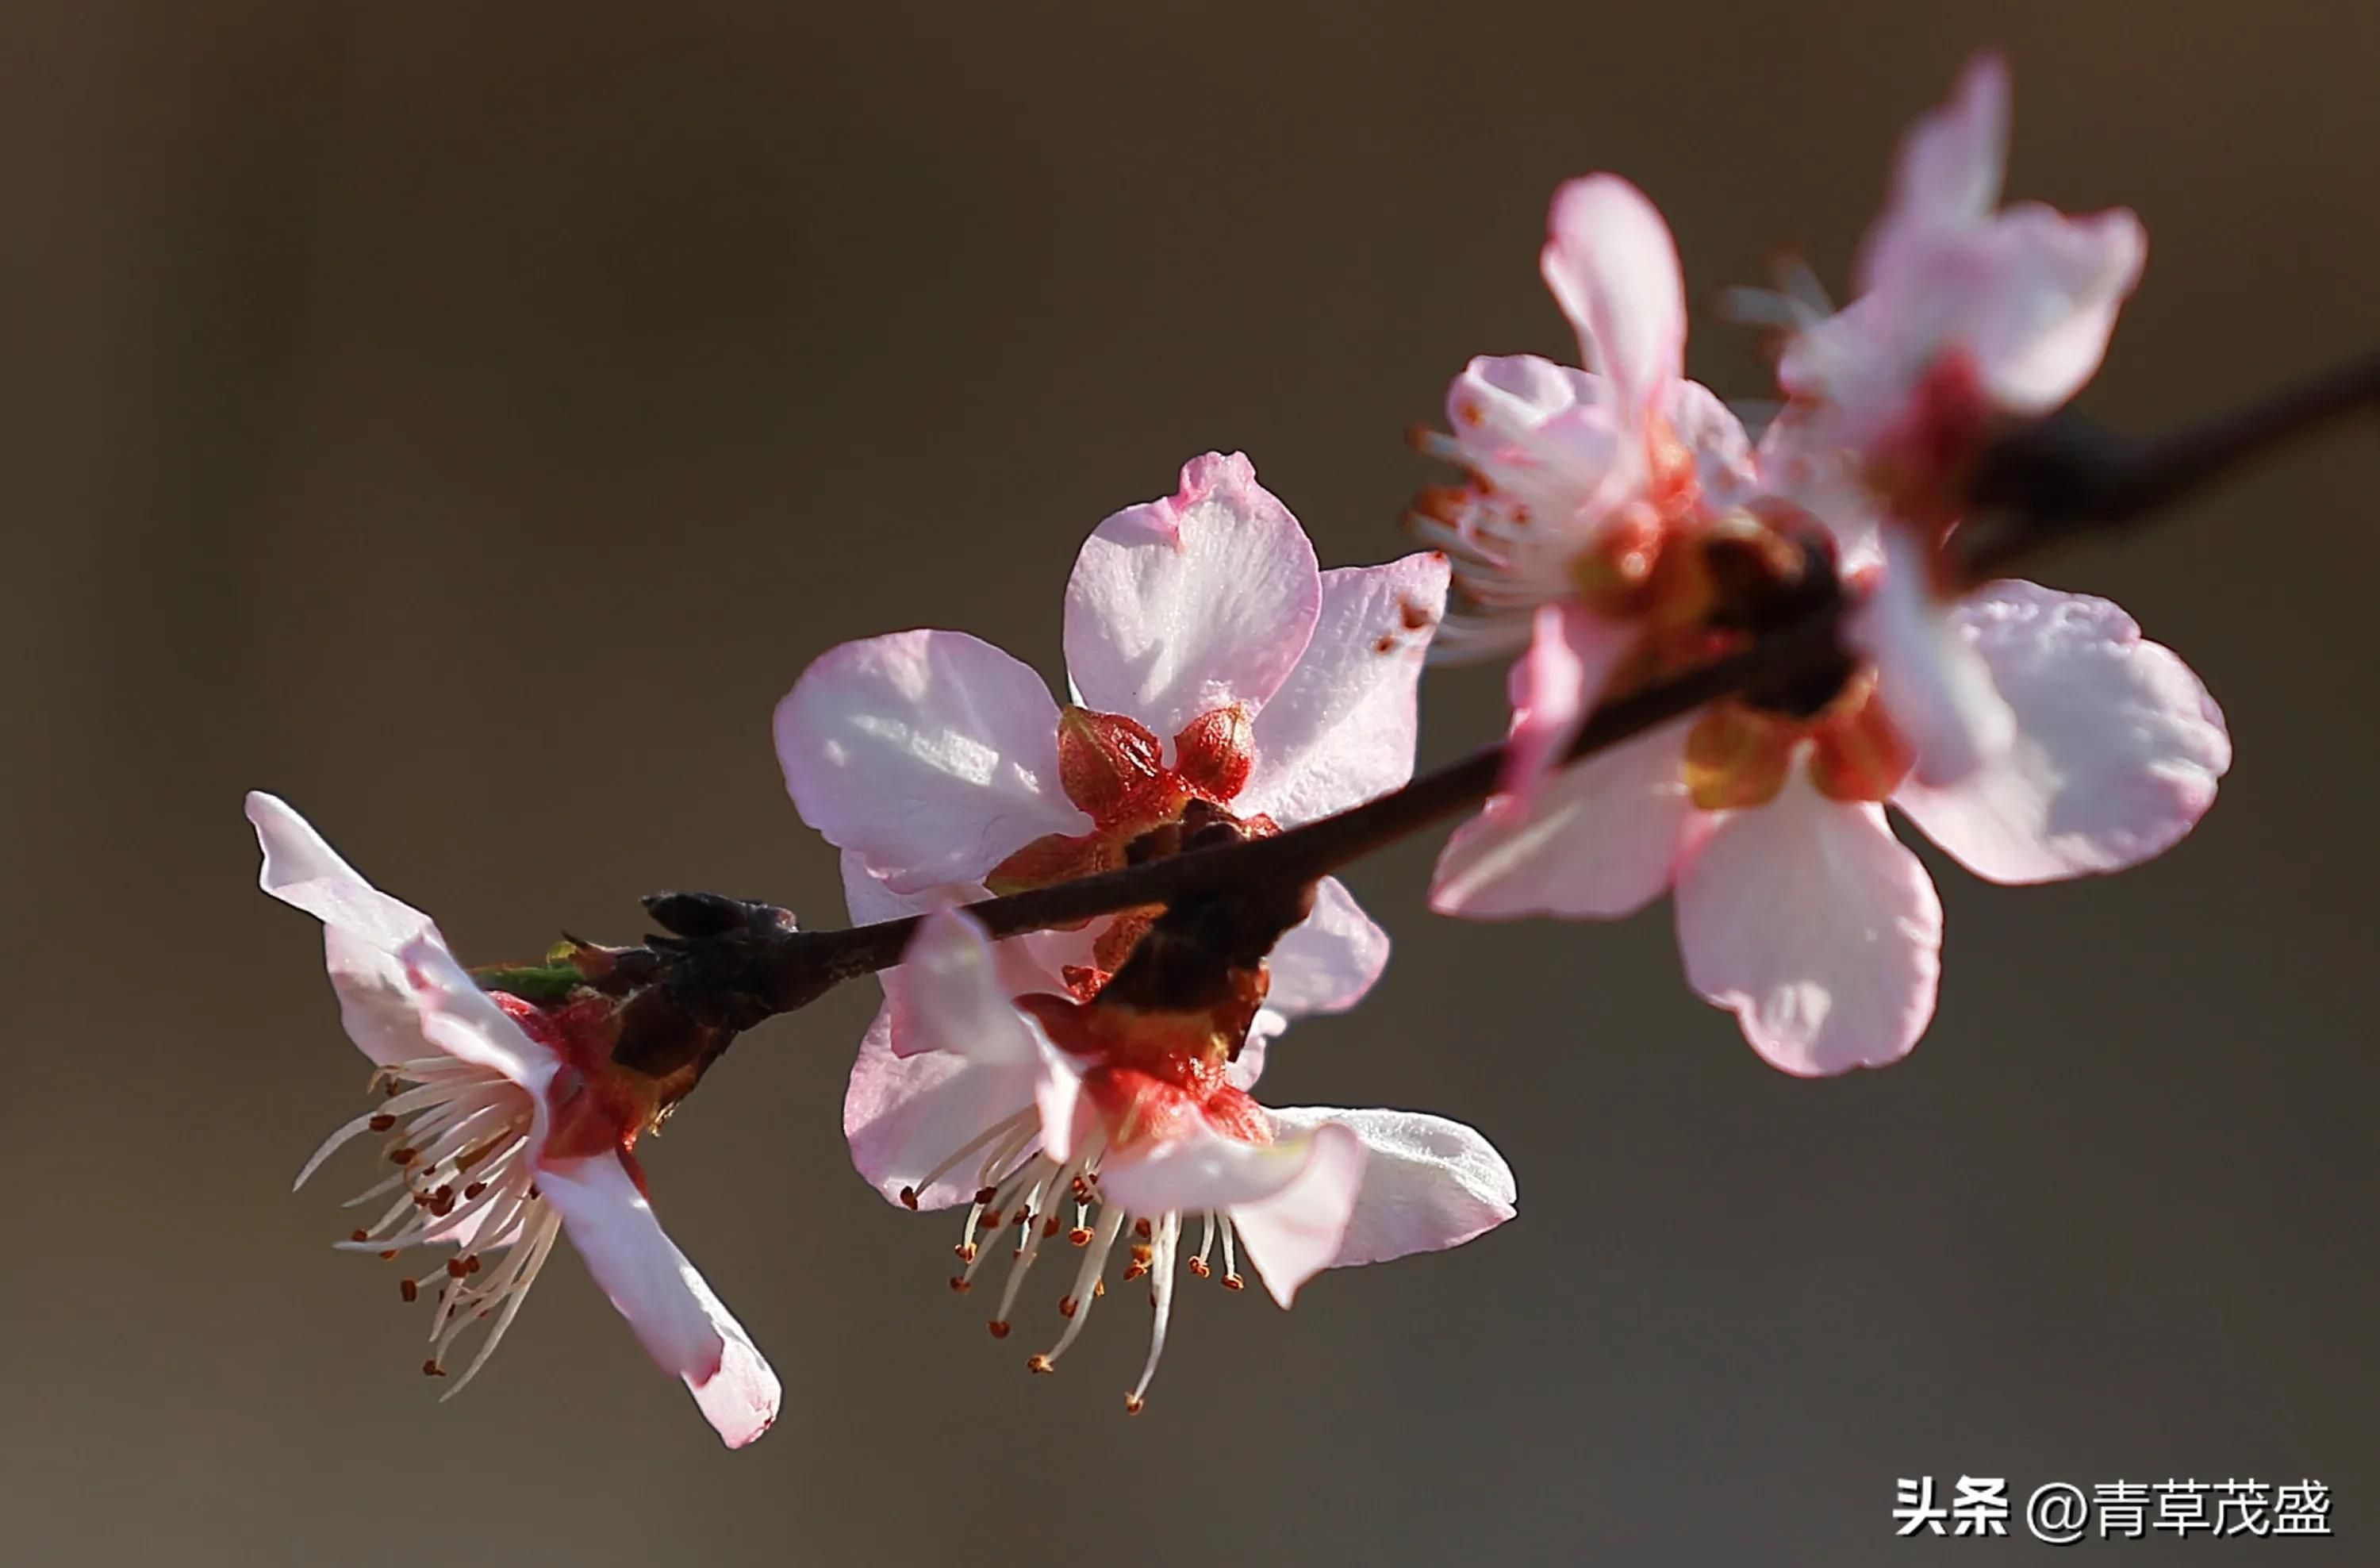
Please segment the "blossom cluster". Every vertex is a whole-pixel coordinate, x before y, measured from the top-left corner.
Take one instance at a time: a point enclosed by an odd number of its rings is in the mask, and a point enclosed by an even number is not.
[[[1429,451],[1460,466],[1461,482],[1423,492],[1412,522],[1431,548],[1382,565],[1321,568],[1303,527],[1241,455],[1194,458],[1169,497],[1123,508],[1090,531],[1062,592],[1063,698],[1027,665],[964,631],[917,629],[839,646],[811,663],[776,709],[775,746],[794,807],[836,849],[853,921],[918,920],[852,1066],[843,1124],[858,1173],[902,1209],[959,1211],[954,1292],[984,1291],[995,1338],[1026,1325],[1032,1371],[1053,1371],[1113,1279],[1149,1292],[1152,1344],[1126,1408],[1141,1409],[1168,1333],[1179,1274],[1241,1288],[1243,1261],[1284,1308],[1317,1272],[1462,1245],[1513,1217],[1513,1174],[1479,1132],[1417,1110],[1268,1106],[1256,1097],[1266,1060],[1295,1019],[1354,1008],[1381,976],[1390,942],[1336,878],[1240,888],[994,940],[967,905],[1321,821],[1403,786],[1415,772],[1418,680],[1429,657],[1511,656],[1511,725],[1494,795],[1444,847],[1430,902],[1450,917],[1621,918],[1670,893],[1686,978],[1776,1068],[1814,1076],[1889,1063],[1912,1050],[1935,1009],[1943,920],[1931,878],[1888,825],[1888,804],[1970,871],[2011,885],[2118,870],[2171,847],[2209,807],[2230,752],[2222,716],[2189,668],[2108,602],[2013,580],[1970,581],[1957,548],[1966,480],[1996,431],[2064,405],[2095,371],[2144,256],[2137,220],[1998,204],[2009,101],[2004,67],[1985,56],[1908,137],[1840,310],[1802,286],[1736,301],[1782,332],[1778,411],[1758,432],[1682,371],[1687,313],[1673,240],[1651,201],[1614,175],[1578,178],[1555,195],[1540,268],[1579,338],[1577,368],[1530,356],[1475,359],[1454,380]],[[428,1246],[449,1256],[401,1294],[433,1294],[431,1374],[473,1323],[493,1319],[456,1387],[477,1370],[565,1234],[658,1364],[680,1377],[728,1443],[749,1441],[775,1417],[779,1387],[765,1360],[655,1222],[633,1149],[708,1064],[658,1072],[623,1064],[618,998],[545,969],[466,972],[428,918],[368,884],[281,801],[252,796],[267,892],[320,918],[346,1025],[386,1096],[308,1162],[368,1132],[380,1137],[386,1212],[341,1245],[390,1256]],[[1596,707],[1718,656],[1816,600],[1844,605],[1840,655],[1823,671],[1745,690],[1580,761],[1572,753]]]

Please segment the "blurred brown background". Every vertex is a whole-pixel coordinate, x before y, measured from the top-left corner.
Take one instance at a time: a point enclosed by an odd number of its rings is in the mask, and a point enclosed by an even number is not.
[[[481,960],[639,930],[634,894],[697,885],[838,915],[832,861],[781,794],[768,712],[805,662],[837,639],[921,623],[974,630],[1056,674],[1061,584],[1082,534],[1207,447],[1245,447],[1333,562],[1384,558],[1422,467],[1399,440],[1472,352],[1570,349],[1533,270],[1545,199],[1564,176],[1617,167],[1667,208],[1695,293],[1759,276],[1765,244],[1800,238],[1837,280],[1901,129],[1979,43],[2007,44],[2019,83],[2014,188],[2073,207],[2131,202],[2153,233],[2152,262],[2088,407],[2141,429],[2207,409],[2373,338],[2380,22],[2350,4],[1695,5],[850,7],[741,3],[50,5],[0,8],[0,446],[9,1110],[0,1554],[12,1563],[907,1562],[1872,1563],[1939,1559],[1891,1536],[1894,1477],[2326,1479],[2339,1538],[2204,1547],[2225,1561],[2369,1560],[2380,1495],[2375,1322],[2370,605],[2380,442],[2338,438],[2194,505],[2147,539],[2060,559],[2045,576],[2115,596],[2196,664],[2230,713],[2241,760],[2201,833],[2161,863],[2107,883],[1999,891],[1949,870],[1943,1014],[1906,1064],[1822,1085],[1774,1074],[1682,987],[1665,911],[1619,928],[1460,926],[1426,916],[1421,844],[1353,879],[1402,947],[1372,1004],[1298,1029],[1274,1056],[1273,1099],[1429,1107],[1488,1129],[1521,1173],[1522,1219],[1464,1251],[1320,1279],[1296,1308],[1190,1290],[1147,1416],[1120,1413],[1144,1324],[1116,1308],[1046,1382],[943,1289],[952,1227],[891,1211],[848,1171],[838,1133],[843,1075],[873,992],[859,987],[743,1041],[649,1158],[664,1219],[782,1370],[787,1414],[755,1450],[726,1454],[570,1261],[557,1265],[481,1381],[441,1409],[387,1266],[332,1253],[361,1156],[294,1197],[288,1177],[363,1087],[318,969],[313,925],[258,895],[240,792],[272,786]],[[1498,728],[1494,674],[1432,676],[1425,751],[1444,758]],[[1761,391],[1747,339],[1704,320],[1692,368],[1727,391]]]

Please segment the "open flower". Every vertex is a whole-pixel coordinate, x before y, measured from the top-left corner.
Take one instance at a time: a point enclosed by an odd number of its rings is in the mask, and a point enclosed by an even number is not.
[[[1123,1282],[1148,1278],[1155,1314],[1149,1357],[1125,1404],[1139,1411],[1168,1332],[1177,1262],[1238,1291],[1243,1252],[1282,1307],[1315,1272],[1456,1246],[1512,1216],[1514,1184],[1503,1159],[1473,1129],[1431,1115],[1378,1110],[1266,1109],[1249,1096],[1258,1064],[1239,1048],[1262,991],[1217,1007],[1155,1008],[1041,992],[1017,996],[1000,947],[963,913],[931,914],[904,957],[895,1005],[880,1016],[864,1044],[845,1116],[861,1165],[917,1209],[967,1204],[952,1288],[970,1291],[992,1248],[1008,1237],[1011,1264],[989,1324],[995,1338],[1009,1337],[1026,1278],[1045,1246],[1081,1251],[1055,1309],[1062,1323],[1050,1347],[1028,1357],[1030,1370],[1050,1372],[1086,1323],[1116,1245],[1128,1247]],[[894,1027],[911,1029],[927,1049],[901,1057],[891,1050]],[[1194,1219],[1202,1230],[1194,1254],[1184,1229]]]
[[[844,644],[816,660],[777,708],[775,740],[790,793],[804,820],[844,851],[854,918],[874,918],[1075,878],[1176,848],[1186,824],[1225,822],[1256,835],[1330,814],[1401,785],[1412,776],[1416,683],[1428,638],[1442,615],[1448,566],[1437,553],[1321,573],[1304,530],[1242,457],[1208,455],[1185,465],[1176,496],[1124,509],[1103,521],[1083,547],[1065,592],[1063,640],[1073,702],[1061,707],[1030,667],[965,633],[920,629]],[[1315,918],[1284,936],[1276,959],[1315,973],[1296,1005],[1311,1012],[1352,1006],[1385,964],[1389,940],[1334,880],[1323,883]],[[1143,914],[1022,940],[1003,963],[1027,965],[1019,991],[1048,983],[1087,998],[1147,927]]]
[[[1854,302],[1840,312],[1798,322],[1780,357],[1778,374],[1791,402],[1766,445],[1785,470],[1849,461],[1853,481],[1883,492],[1903,517],[1924,517],[1949,502],[1994,416],[2046,414],[2070,400],[2100,365],[2120,306],[2138,281],[2147,241],[2136,216],[2125,209],[2072,218],[2034,202],[1998,208],[2008,143],[2009,84],[2004,62],[1989,53],[1971,61],[1948,105],[1923,118],[1902,141],[1886,208],[1864,239],[1854,272]]]
[[[1449,389],[1449,436],[1427,438],[1426,447],[1467,469],[1465,485],[1423,492],[1413,526],[1451,553],[1467,613],[1449,618],[1442,647],[1456,652],[1528,650],[1515,681],[1530,680],[1533,696],[1513,738],[1507,785],[1524,791],[1554,764],[1625,658],[1700,591],[1687,556],[1664,552],[1670,540],[1751,492],[1750,446],[1742,425],[1708,389],[1682,376],[1685,316],[1682,278],[1673,241],[1658,213],[1633,185],[1609,174],[1569,182],[1554,197],[1540,266],[1547,284],[1577,331],[1585,371],[1526,356],[1476,358]]]
[[[1886,208],[1864,240],[1855,273],[1856,298],[1843,310],[1791,310],[1778,372],[1789,403],[1761,440],[1764,479],[1825,521],[1841,541],[1847,569],[1883,567],[1866,611],[1849,626],[1852,642],[1871,659],[1927,785],[1957,784],[2013,742],[2014,721],[1975,657],[1944,618],[1943,602],[1966,587],[1937,555],[1957,520],[1966,480],[1991,434],[2010,419],[2045,415],[2066,404],[2094,374],[2145,257],[2145,232],[2129,210],[2072,218],[2034,202],[1999,209],[2009,129],[2009,80],[2003,61],[1988,53],[1970,62],[1949,103],[1920,120],[1902,141]]]
[[[567,1234],[593,1276],[657,1364],[681,1378],[727,1445],[742,1446],[767,1429],[779,1410],[780,1382],[736,1321],[659,1227],[632,1147],[662,1110],[648,1085],[609,1062],[610,1001],[601,998],[547,1005],[482,990],[454,957],[430,918],[366,882],[285,802],[259,792],[246,801],[264,857],[260,885],[270,894],[323,921],[325,960],[348,1036],[375,1064],[373,1088],[385,1098],[327,1138],[298,1176],[300,1185],[344,1144],[373,1134],[385,1173],[354,1202],[387,1198],[386,1209],[339,1246],[388,1258],[418,1246],[453,1249],[441,1265],[399,1283],[407,1303],[428,1292],[435,1301],[426,1373],[443,1377],[456,1342],[484,1321],[488,1331],[446,1397],[468,1383],[502,1339],[561,1235]]]
[[[1844,626],[1854,663],[1818,679],[1731,699],[1528,788],[1512,784],[1449,842],[1432,889],[1437,908],[1475,918],[1626,916],[1672,888],[1687,977],[1703,997],[1736,1011],[1751,1043],[1781,1069],[1820,1075],[1896,1060],[1914,1045],[1935,1007],[1941,914],[1931,879],[1885,824],[1888,801],[1978,875],[2013,884],[2118,869],[2154,857],[2182,837],[2209,807],[2230,752],[2221,714],[2189,668],[2107,602],[2002,580],[1946,602],[1937,553],[1991,420],[2055,408],[2095,370],[2143,253],[2139,225],[2125,212],[2073,221],[2034,206],[1995,213],[2006,136],[2006,76],[1995,56],[1972,65],[1951,106],[1922,122],[1904,144],[1890,204],[1863,247],[1860,298],[1839,315],[1790,299],[1778,322],[1792,330],[1779,372],[1791,399],[1742,475],[1739,508],[1755,526],[1730,529],[1709,506],[1668,511],[1662,560],[1701,561],[1708,583],[1758,564],[1778,590],[1819,558],[1862,600]],[[1585,710],[1612,691],[1611,674],[1667,669],[1699,656],[1658,613],[1617,650],[1576,636],[1578,609],[1539,607],[1535,641],[1514,671],[1512,747],[1538,771],[1559,759]],[[1576,297],[1634,303],[1635,325],[1597,324],[1605,338],[1667,345],[1680,336],[1667,289],[1644,289],[1650,249],[1585,250]],[[1730,624],[1725,598],[1684,592],[1673,606],[1712,631]],[[1712,573],[1714,545],[1737,552],[1725,572]]]
[[[1689,980],[1706,1000],[1737,1012],[1748,1040],[1777,1067],[1813,1076],[1892,1062],[1914,1046],[1935,1007],[1941,907],[1927,872],[1886,826],[1887,802],[1975,874],[2013,885],[2115,870],[2152,858],[2180,839],[2210,806],[2231,753],[2221,712],[2188,667],[2107,602],[2009,580],[1989,585],[1949,609],[1949,631],[1981,663],[2015,720],[2011,742],[1958,784],[1935,788],[1917,780],[1881,687],[1861,673],[1815,713],[1732,699],[1570,769],[1527,802],[1501,798],[1457,833],[1439,860],[1432,898],[1441,911],[1488,919],[1539,914],[1597,918],[1622,918],[1674,887],[1678,935]]]

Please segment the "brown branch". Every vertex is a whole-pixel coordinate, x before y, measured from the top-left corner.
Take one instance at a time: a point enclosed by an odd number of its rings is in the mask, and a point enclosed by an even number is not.
[[[2010,429],[1988,448],[1972,474],[1970,519],[1953,534],[1953,548],[1977,576],[1993,574],[2018,557],[2087,533],[2126,526],[2191,495],[2245,464],[2359,407],[2380,407],[2380,354],[2369,355],[2301,381],[2238,409],[2158,438],[2116,436],[2064,413]],[[1203,848],[1091,877],[977,903],[966,907],[996,937],[1073,925],[1095,918],[1257,881],[1308,881],[1485,801],[1496,789],[1504,748],[1491,746],[1355,808],[1271,836]],[[1790,682],[1843,659],[1836,638],[1844,605],[1833,597],[1755,637],[1738,652],[1645,687],[1594,711],[1568,754],[1572,761],[1601,752],[1720,698]],[[747,945],[763,930],[763,945],[740,958],[749,1004],[740,1014],[793,1011],[846,979],[894,966],[920,922],[916,917],[839,930],[795,931],[788,918],[764,905],[738,906],[759,912],[742,930]],[[666,924],[670,899],[707,895],[666,895],[647,905]],[[702,932],[682,930],[675,950],[701,944]]]

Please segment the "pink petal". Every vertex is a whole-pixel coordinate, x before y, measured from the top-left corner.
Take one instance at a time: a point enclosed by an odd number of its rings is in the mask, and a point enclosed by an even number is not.
[[[1614,175],[1597,175],[1569,182],[1557,192],[1548,217],[1549,238],[1540,260],[1545,281],[1579,332],[1585,366],[1610,377],[1625,417],[1635,418],[1665,397],[1667,387],[1681,376],[1685,323],[1682,281],[1674,243],[1659,213],[1636,188]]]
[[[1065,799],[1058,784],[1056,705],[1034,671],[978,639],[955,632],[918,630],[843,644],[814,661],[775,711],[775,742],[789,790],[803,819],[839,847],[856,853],[897,893],[978,880],[1007,855],[1045,833],[1084,832],[1088,820]]]
[[[1674,906],[1688,980],[1707,1001],[1736,1011],[1748,1041],[1774,1065],[1791,1073],[1815,1076],[1897,1060],[1912,1047],[1934,1011],[1942,915],[1934,886],[1918,859],[1892,837],[1878,806],[1828,801],[1798,768],[1777,798],[1765,807],[1728,814],[1680,872]]]
[[[1321,588],[1313,550],[1301,527],[1284,505],[1259,485],[1246,457],[1208,455],[1185,465],[1176,496],[1121,510],[1101,523],[1081,551],[1066,592],[1064,645],[1070,675],[1085,707],[1134,717],[1161,736],[1172,736],[1202,713],[1243,702],[1253,713],[1283,684],[1307,647],[1319,612]]]
[[[1874,663],[1879,702],[1915,754],[1915,776],[1929,785],[1948,785],[1971,776],[2012,743],[2016,722],[1972,641],[1954,628],[1947,606],[1934,598],[1924,546],[1907,528],[1886,524],[1879,536],[1885,567],[1864,603],[1846,621],[1845,641]]]
[[[545,1114],[544,1091],[561,1064],[551,1048],[531,1039],[455,959],[434,930],[416,938],[396,956],[419,1035],[441,1052],[493,1071],[530,1092],[535,1099],[538,1136],[541,1140]]]
[[[276,796],[253,791],[246,798],[246,813],[255,829],[263,857],[259,884],[264,892],[323,921],[326,967],[341,1005],[343,1026],[350,1038],[374,1063],[390,1064],[427,1055],[413,998],[396,954],[415,937],[436,930],[428,917],[373,887],[340,857],[304,819]]]
[[[1606,618],[1572,600],[1541,605],[1536,613],[1531,645],[1512,670],[1510,685],[1514,714],[1500,783],[1500,790],[1524,798],[1563,766],[1564,756],[1599,699],[1611,673],[1637,642],[1641,628]]]
[[[1704,816],[1691,803],[1683,779],[1683,739],[1694,720],[1681,720],[1553,776],[1527,803],[1502,796],[1456,832],[1439,857],[1431,892],[1431,906],[1440,913],[1483,920],[1540,915],[1613,919],[1632,913],[1668,890],[1675,866],[1700,831]]]
[[[1537,540],[1507,544],[1517,549],[1533,542],[1573,555],[1618,504],[1632,497],[1643,483],[1645,448],[1642,440],[1629,437],[1609,400],[1577,404],[1552,416],[1533,432],[1491,454],[1474,458],[1475,471],[1496,488],[1503,511],[1520,510],[1554,526]],[[1597,385],[1607,384],[1599,376],[1587,379]]]
[[[2119,869],[2159,855],[2185,835],[2211,805],[2232,754],[2223,715],[2198,678],[2169,649],[2141,638],[2137,626],[2117,605],[2012,579],[1990,584],[1954,607],[1950,625],[1979,656],[2015,717],[2016,739],[1993,763],[1954,788],[1930,788],[1912,779],[1893,799],[1932,840],[1972,870],[1997,882],[2027,883]]]
[[[1983,384],[1999,407],[2017,413],[2042,414],[2064,405],[2087,383],[2101,362],[2122,305],[2136,286],[2145,258],[2146,235],[2135,214],[2121,209],[2072,219],[2035,203],[2011,209],[1996,220],[1988,238],[1991,280],[1971,293],[1965,338]]]
[[[904,1188],[914,1188],[917,1207],[929,1210],[967,1201],[978,1188],[978,1169],[992,1149],[989,1144],[929,1183],[928,1175],[1001,1124],[1035,1106],[1039,1064],[982,1064],[946,1051],[895,1056],[892,1045],[892,1009],[889,1004],[879,1012],[864,1037],[850,1076],[844,1109],[844,1128],[855,1167],[889,1201],[901,1202]]]
[[[1472,467],[1493,466],[1506,448],[1528,442],[1549,419],[1579,405],[1596,408],[1608,402],[1609,383],[1602,378],[1534,356],[1475,357],[1450,386],[1446,401],[1448,427]]]
[[[1013,1004],[1014,991],[1002,970],[1000,954],[974,918],[946,908],[928,915],[895,968],[885,972],[885,987],[900,1055],[941,1050],[987,1066],[1032,1066],[1039,1061],[1038,1032]]]
[[[1322,574],[1318,617],[1304,655],[1254,720],[1255,766],[1233,805],[1242,815],[1262,811],[1286,826],[1328,815],[1401,785],[1412,776],[1417,727],[1416,691],[1426,650],[1444,611],[1450,571],[1444,556],[1425,552],[1377,567],[1339,568]]]
[[[1885,214],[1865,242],[1853,272],[1855,286],[1863,292],[1874,286],[1878,249],[1888,247],[1895,232],[1973,225],[1988,217],[1998,201],[2004,172],[2010,122],[2010,84],[2005,62],[1997,53],[1985,52],[1969,60],[1949,103],[1921,117],[1902,140]]]
[[[1390,1110],[1293,1107],[1270,1110],[1277,1127],[1306,1131],[1334,1123],[1354,1131],[1366,1152],[1362,1182],[1349,1222],[1330,1267],[1356,1266],[1458,1246],[1513,1217],[1516,1198],[1514,1176],[1504,1159],[1482,1135],[1463,1124],[1425,1113]]]
[[[1699,383],[1681,380],[1672,384],[1665,411],[1674,434],[1694,456],[1698,479],[1711,505],[1721,507],[1748,499],[1759,489],[1750,440],[1740,419],[1715,394]]]
[[[1391,940],[1357,905],[1344,885],[1336,878],[1324,878],[1318,883],[1315,908],[1307,919],[1283,935],[1269,956],[1270,986],[1266,1004],[1285,1019],[1308,1015],[1336,1013],[1354,1006],[1374,985],[1388,961]]]
[[[342,859],[305,820],[277,797],[258,791],[248,796],[246,808],[264,856],[260,884],[265,892],[323,920],[326,967],[341,1004],[343,1027],[373,1061],[390,1064],[443,1051],[501,1074],[534,1092],[541,1088],[555,1066],[551,1051],[530,1040],[469,978],[428,917],[373,887]],[[453,1016],[432,1028],[429,1015],[433,1009]]]
[[[781,1392],[778,1380],[744,1331],[660,1226],[650,1205],[615,1155],[542,1163],[539,1171],[539,1188],[562,1214],[566,1232],[594,1278],[657,1364],[683,1379],[703,1413],[729,1447],[742,1447],[763,1433],[777,1416]]]
[[[1304,1168],[1293,1182],[1265,1197],[1232,1206],[1230,1212],[1240,1244],[1280,1307],[1288,1309],[1303,1283],[1340,1257],[1353,1219],[1367,1164],[1365,1145],[1351,1128],[1334,1122],[1317,1128],[1302,1140],[1310,1150]]]

